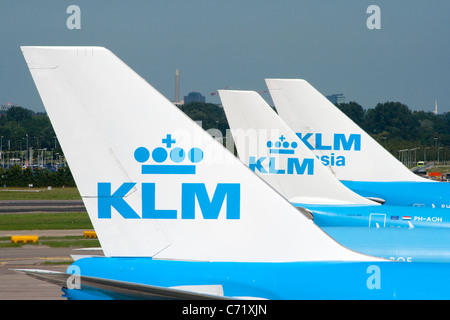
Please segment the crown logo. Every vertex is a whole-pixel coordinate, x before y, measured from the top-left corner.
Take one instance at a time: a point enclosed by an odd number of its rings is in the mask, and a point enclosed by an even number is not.
[[[176,140],[172,138],[171,134],[167,134],[165,138],[162,139],[162,144],[166,144],[166,148],[162,147],[156,147],[151,153],[146,147],[140,147],[135,150],[134,155],[135,160],[140,163],[144,163],[149,160],[151,155],[153,161],[160,164],[142,164],[142,174],[196,174],[196,168],[195,164],[200,162],[203,158],[203,152],[200,148],[194,147],[186,151],[179,147],[172,148],[172,145],[176,143]],[[167,164],[170,158],[172,164]],[[190,164],[182,164],[187,162]]]
[[[267,146],[269,149],[269,153],[276,154],[294,154],[294,149],[298,147],[298,146],[297,142],[295,142],[289,143],[283,135],[281,135],[279,139],[280,140],[275,142],[269,141],[267,142]]]

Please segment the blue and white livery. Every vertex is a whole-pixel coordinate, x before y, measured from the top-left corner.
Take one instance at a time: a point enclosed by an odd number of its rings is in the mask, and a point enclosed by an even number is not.
[[[450,224],[450,215],[444,210],[423,207],[383,205],[370,200],[379,197],[365,198],[346,187],[333,175],[323,163],[294,132],[276,113],[258,93],[252,91],[218,90],[229,123],[239,158],[253,171],[261,177],[297,207],[305,207],[313,213],[315,223],[321,227],[428,227],[448,228]],[[336,138],[335,143],[336,148],[349,149],[353,146],[361,146],[358,139],[352,139]],[[338,156],[336,162],[340,161]]]
[[[342,183],[352,190],[365,197],[381,198],[389,205],[423,206],[433,208],[450,208],[450,184],[433,181],[421,177],[413,173],[335,106],[325,97],[306,81],[301,79],[266,79],[266,83],[279,115],[314,153]]]
[[[450,299],[450,264],[435,264],[394,262],[352,251],[338,243],[256,175],[112,53],[101,47],[22,47],[22,51],[67,159],[106,257],[77,259],[64,273],[25,271],[31,275],[66,284],[65,295],[69,298],[180,298],[223,299],[236,298],[295,299]],[[177,142],[154,153],[168,135]],[[195,172],[174,173],[180,165],[195,166]],[[185,157],[194,147],[202,151],[201,161],[197,151]],[[174,147],[180,148],[170,156]],[[175,166],[171,170],[161,166]],[[233,204],[229,203],[228,197],[233,198]]]

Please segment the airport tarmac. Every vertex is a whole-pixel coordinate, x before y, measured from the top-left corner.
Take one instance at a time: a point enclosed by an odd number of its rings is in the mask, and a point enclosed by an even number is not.
[[[43,245],[35,245],[28,244],[13,248],[0,248],[0,300],[65,300],[62,296],[61,287],[39,280],[30,277],[24,274],[13,271],[12,269],[40,269],[64,272],[73,260],[70,255],[102,255],[102,251],[91,250],[83,251],[75,250],[79,248],[53,248]],[[48,236],[51,235],[55,236],[82,235],[84,230],[43,230],[32,233]],[[24,231],[0,231],[0,237],[4,237],[10,234],[30,234],[30,232]],[[59,264],[48,264],[50,262]]]
[[[69,212],[86,212],[86,209],[82,200],[0,200],[0,214],[23,213],[36,213]]]

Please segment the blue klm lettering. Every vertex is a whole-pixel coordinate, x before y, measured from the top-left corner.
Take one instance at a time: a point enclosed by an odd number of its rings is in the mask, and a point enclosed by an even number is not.
[[[343,150],[348,151],[352,149],[356,151],[361,151],[361,134],[348,134],[348,140],[345,134],[333,134],[333,145],[324,145],[322,137],[322,133],[315,133],[315,147],[309,141],[313,134],[314,133],[307,133],[304,135],[301,133],[296,133],[297,135],[310,150]]]
[[[200,208],[204,219],[217,219],[221,210],[226,196],[226,219],[240,219],[240,184],[232,183],[218,183],[211,201],[206,190],[205,184],[201,183],[187,183],[182,185],[182,190],[181,219],[195,219],[195,199],[197,199]],[[142,183],[142,217],[124,200],[125,196],[135,187],[136,183],[127,182],[122,184],[113,194],[111,191],[111,183],[98,183],[98,218],[103,219],[111,219],[112,207],[125,219],[178,219],[177,210],[157,210],[155,198],[155,183]]]
[[[252,171],[256,172],[257,169],[260,173],[267,174],[294,174],[294,172],[297,174],[302,175],[306,173],[308,175],[314,175],[314,159],[310,158],[304,158],[300,164],[300,158],[287,158],[287,170],[281,169],[276,168],[276,157],[269,157],[269,172],[263,167],[263,163],[268,157],[261,157],[257,159],[253,156],[249,156],[249,167]]]

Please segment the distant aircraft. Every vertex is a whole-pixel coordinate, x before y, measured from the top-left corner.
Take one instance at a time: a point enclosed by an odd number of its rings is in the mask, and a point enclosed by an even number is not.
[[[283,120],[293,129],[300,138],[335,175],[342,183],[352,190],[363,196],[383,199],[386,204],[395,205],[421,206],[446,209],[450,208],[450,184],[433,181],[420,177],[413,173],[321,94],[306,81],[301,79],[265,79],[278,113]]]
[[[305,207],[313,213],[315,223],[321,227],[334,227],[338,226],[353,227],[363,226],[368,227],[450,227],[450,217],[446,210],[439,209],[404,206],[381,205],[357,194],[346,187],[334,176],[281,118],[276,113],[260,95],[252,91],[218,90],[233,137],[239,159],[248,166],[297,207]]]
[[[335,241],[284,198],[107,49],[96,47],[22,47],[25,58],[66,157],[106,257],[94,257],[77,260],[63,273],[28,270],[28,274],[64,285],[65,296],[69,298],[176,298],[199,299],[261,298],[270,299],[450,299],[450,263],[405,263],[386,260],[352,251]],[[79,280],[73,288],[66,283],[72,276]]]

